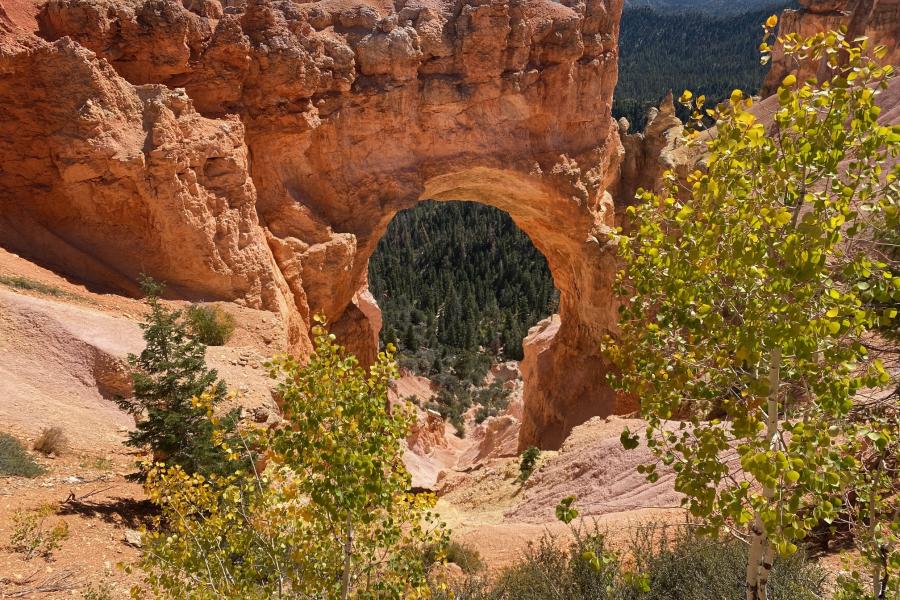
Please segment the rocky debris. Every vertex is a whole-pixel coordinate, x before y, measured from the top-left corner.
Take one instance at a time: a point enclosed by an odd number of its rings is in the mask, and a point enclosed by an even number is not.
[[[505,414],[488,418],[472,430],[467,437],[473,442],[466,452],[461,455],[455,469],[466,470],[491,459],[516,456],[518,452],[519,434],[521,423],[519,419],[509,414]]]
[[[616,251],[607,241],[615,220],[613,191],[623,149],[610,109],[616,77],[618,23],[623,0],[595,0],[563,4],[547,0],[383,3],[261,0],[223,4],[212,0],[49,0],[39,16],[42,38],[9,26],[0,37],[0,161],[0,243],[86,282],[133,294],[140,271],[168,282],[170,295],[191,299],[228,300],[278,313],[292,351],[304,357],[310,350],[310,315],[324,313],[341,341],[368,363],[374,358],[380,318],[366,290],[366,263],[393,215],[423,198],[476,200],[508,211],[547,257],[561,294],[559,327],[548,345],[525,353],[542,366],[526,371],[527,443],[556,446],[571,426],[592,415],[616,411],[615,397],[595,376],[607,368],[597,349],[600,338],[614,327],[616,313],[612,290]]]
[[[521,379],[521,374],[518,362],[514,361],[506,361],[508,362],[498,363],[491,367],[490,372],[494,380],[505,384],[507,383],[514,382]]]
[[[143,535],[141,532],[131,529],[126,529],[124,532],[124,539],[125,543],[129,545],[140,549],[143,545]]]
[[[243,349],[238,352],[236,357],[230,360],[230,364],[241,367],[249,367],[254,369],[258,369],[264,363],[266,359],[251,349]]]
[[[436,394],[436,388],[432,381],[425,377],[420,376],[401,369],[400,377],[390,382],[388,394],[391,402],[410,399],[421,405],[432,400]]]
[[[450,448],[445,433],[445,422],[438,412],[430,410],[418,411],[417,419],[411,428],[406,440],[410,450],[422,456],[430,456],[437,448]]]
[[[262,406],[258,406],[246,411],[241,416],[245,418],[249,417],[254,423],[264,425],[270,429],[276,427],[281,424],[284,420],[279,413],[274,407]]]

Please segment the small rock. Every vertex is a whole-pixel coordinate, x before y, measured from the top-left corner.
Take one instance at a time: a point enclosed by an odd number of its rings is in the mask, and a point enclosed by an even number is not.
[[[65,483],[70,484],[78,484],[83,483],[83,479],[80,478],[76,476],[71,476],[65,479]]]
[[[131,529],[126,529],[124,533],[124,538],[126,543],[134,547],[141,548],[142,546],[142,533],[138,531]]]

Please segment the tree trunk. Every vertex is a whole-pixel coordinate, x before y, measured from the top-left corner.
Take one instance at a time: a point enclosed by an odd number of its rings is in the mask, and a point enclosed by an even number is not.
[[[746,600],[767,600],[768,596],[767,590],[768,580],[774,558],[774,551],[769,540],[761,517],[757,514],[754,519],[751,529],[752,533],[750,552],[748,559],[746,579]],[[769,392],[767,404],[766,427],[766,438],[771,449],[778,448],[779,404],[780,374],[781,352],[780,348],[775,348],[770,352],[768,373],[769,385]],[[763,495],[769,503],[775,498],[775,489],[769,486],[764,486]]]
[[[759,589],[759,567],[764,553],[765,539],[764,525],[760,517],[756,516],[751,527],[752,534],[746,574],[746,600],[760,600]]]
[[[882,457],[879,457],[875,470],[875,475],[870,492],[869,513],[869,532],[870,542],[874,545],[876,541],[876,537],[875,533],[877,524],[876,516],[878,485],[880,482],[882,463]],[[881,565],[881,555],[877,559],[872,561],[872,580],[873,598],[876,600],[881,600],[883,597]],[[877,551],[877,547],[873,550]]]
[[[353,530],[351,518],[348,515],[347,520],[344,544],[344,557],[341,596],[342,600],[347,600],[349,597],[350,589],[351,567],[353,536]]]

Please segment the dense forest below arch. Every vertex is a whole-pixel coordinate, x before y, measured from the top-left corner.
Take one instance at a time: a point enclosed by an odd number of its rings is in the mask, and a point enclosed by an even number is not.
[[[545,259],[505,212],[472,202],[424,202],[413,208],[397,214],[379,245],[370,263],[370,287],[383,312],[384,322],[382,341],[397,344],[406,366],[420,373],[434,375],[443,372],[449,367],[467,374],[469,370],[457,368],[461,357],[470,352],[484,352],[493,360],[521,360],[522,340],[530,326],[555,311],[558,299]]]

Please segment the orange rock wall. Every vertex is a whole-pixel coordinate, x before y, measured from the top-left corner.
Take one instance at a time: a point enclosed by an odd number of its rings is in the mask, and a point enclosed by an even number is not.
[[[6,18],[0,25],[0,245],[98,286],[133,293],[140,272],[168,282],[173,296],[231,300],[281,313],[295,352],[308,353],[310,315],[323,312],[343,341],[365,360],[373,359],[380,322],[366,283],[367,261],[394,214],[424,199],[478,201],[506,210],[546,256],[561,296],[560,314],[553,329],[526,346],[525,413],[520,445],[558,446],[571,427],[593,415],[606,415],[621,408],[602,378],[607,367],[598,353],[599,339],[615,327],[616,303],[611,291],[615,257],[607,235],[615,222],[615,192],[623,149],[610,109],[617,76],[617,39],[622,0],[554,1],[546,0],[413,0],[394,2],[327,0],[302,4],[284,0],[51,0],[37,13],[38,30]]]
[[[779,36],[796,33],[803,37],[810,37],[818,33],[852,26],[869,39],[870,48],[882,45],[887,47],[888,53],[884,60],[885,64],[900,65],[900,0],[800,0],[801,8],[797,10],[787,10],[782,13],[778,32]],[[772,66],[763,84],[762,93],[763,97],[774,94],[784,77],[793,72],[802,80],[817,75],[819,65],[810,63],[794,64],[787,60],[779,44],[775,47],[772,57]]]

